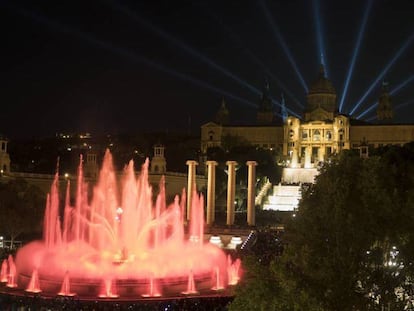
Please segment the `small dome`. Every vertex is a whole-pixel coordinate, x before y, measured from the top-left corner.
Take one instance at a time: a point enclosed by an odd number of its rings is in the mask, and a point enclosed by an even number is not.
[[[336,94],[336,91],[331,82],[331,81],[326,78],[324,66],[322,65],[321,65],[318,79],[312,83],[309,89],[309,94],[322,94],[320,93]]]
[[[325,71],[323,65],[321,65],[318,79],[312,83],[309,89],[307,96],[307,104],[305,112],[305,121],[314,120],[333,120],[334,115],[337,111],[336,97],[337,97],[335,89],[332,84],[331,81],[326,78]],[[321,110],[324,111],[321,115]]]

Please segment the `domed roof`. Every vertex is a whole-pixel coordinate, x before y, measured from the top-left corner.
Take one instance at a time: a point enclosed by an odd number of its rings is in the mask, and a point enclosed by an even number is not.
[[[308,94],[322,94],[320,93],[336,94],[336,91],[331,82],[331,81],[326,78],[324,66],[322,65],[321,64],[318,79],[313,82],[310,87],[309,90]]]

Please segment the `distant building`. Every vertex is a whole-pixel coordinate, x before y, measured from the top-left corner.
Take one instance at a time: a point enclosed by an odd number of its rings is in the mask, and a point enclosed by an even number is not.
[[[99,166],[97,162],[97,155],[96,151],[87,151],[86,154],[86,159],[84,162],[83,166],[84,172],[84,176],[91,179],[96,180],[98,176],[99,172]]]
[[[11,162],[10,157],[7,150],[7,146],[8,142],[7,138],[4,137],[0,135],[0,173],[2,174],[6,174],[10,173],[10,164]]]
[[[164,174],[167,172],[166,165],[166,160],[164,154],[165,147],[164,146],[160,144],[156,144],[154,147],[154,154],[151,160],[150,167],[150,173],[153,174]]]
[[[184,173],[167,171],[167,163],[164,152],[166,147],[157,143],[154,147],[154,153],[150,163],[148,179],[153,188],[153,195],[158,194],[158,187],[162,176],[164,176],[166,195],[169,203],[171,203],[175,195],[181,195],[183,190],[187,188],[188,178],[188,174]],[[25,172],[10,171],[10,158],[7,152],[7,140],[0,135],[0,164],[2,168],[0,182],[7,182],[17,178],[21,178],[25,180],[30,184],[37,186],[45,194],[49,192],[55,176],[54,174],[44,174]],[[83,153],[83,175],[87,183],[91,186],[95,185],[99,177],[101,167],[102,153],[92,148],[86,148]],[[71,183],[71,193],[74,197],[77,190],[77,185],[78,179],[76,174],[71,174],[60,171],[60,190],[64,192],[68,181]],[[203,175],[197,174],[195,177],[197,191],[204,191],[207,185],[207,178]],[[115,171],[120,187],[121,187],[124,170]],[[140,175],[140,170],[135,173]],[[89,191],[94,191],[90,187]]]
[[[201,150],[203,154],[207,153],[208,148],[215,147],[225,148],[229,137],[233,143],[246,144],[266,149],[276,149],[283,155],[286,167],[299,168],[315,168],[321,162],[327,160],[330,156],[347,149],[359,149],[363,143],[371,147],[379,147],[387,145],[401,145],[414,140],[414,124],[392,124],[393,115],[391,98],[388,92],[387,84],[383,84],[378,102],[377,123],[369,123],[351,118],[338,112],[337,99],[337,93],[330,80],[326,77],[324,67],[321,65],[318,77],[310,86],[306,99],[307,101],[302,118],[290,115],[286,118],[275,118],[275,112],[271,105],[268,84],[265,86],[257,114],[257,123],[253,125],[243,125],[221,124],[214,121],[201,125]]]

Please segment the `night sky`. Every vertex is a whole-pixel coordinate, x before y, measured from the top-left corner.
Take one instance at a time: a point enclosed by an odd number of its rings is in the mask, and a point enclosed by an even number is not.
[[[395,122],[414,123],[414,1],[356,0],[337,1],[259,0],[129,1],[102,0],[64,1],[0,1],[1,45],[1,114],[0,133],[10,137],[52,136],[57,132],[77,132],[86,131],[96,134],[137,133],[142,130],[190,130],[196,134],[201,124],[212,119],[224,95],[233,122],[253,122],[264,83],[268,78],[276,112],[282,93],[291,112],[301,115],[306,93],[305,88],[317,77],[322,56],[327,72],[337,91],[339,105],[365,13],[367,18],[353,72],[341,111],[349,114],[357,102],[361,103],[352,116],[356,117],[377,100],[382,80],[388,81],[390,91],[408,81],[405,86],[394,92]],[[363,117],[368,120],[376,114],[374,109]]]

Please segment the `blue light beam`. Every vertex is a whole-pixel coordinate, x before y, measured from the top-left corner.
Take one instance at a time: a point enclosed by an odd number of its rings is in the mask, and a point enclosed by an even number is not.
[[[201,6],[202,12],[206,14],[211,18],[215,20],[225,31],[229,38],[250,58],[252,62],[259,66],[268,76],[274,80],[277,84],[293,101],[297,105],[303,110],[304,106],[293,93],[287,87],[274,73],[269,70],[269,66],[264,64],[252,51],[245,46],[243,40],[231,30],[229,26],[228,26],[208,7],[207,7],[205,3],[195,3]]]
[[[406,86],[413,81],[414,81],[414,74],[409,77],[409,78],[402,82],[389,92],[390,95],[394,95],[404,88]]]
[[[167,41],[172,43],[180,48],[192,56],[205,63],[211,67],[237,82],[245,87],[257,95],[261,95],[261,92],[256,88],[221,66],[216,63],[212,60],[200,52],[195,49],[191,47],[187,44],[174,37],[163,30],[155,26],[151,23],[131,10],[127,7],[110,0],[105,0],[112,7],[128,16]]]
[[[93,46],[101,48],[123,57],[133,62],[142,63],[157,70],[193,84],[197,86],[211,91],[218,94],[235,100],[245,105],[252,107],[257,108],[257,104],[254,104],[249,101],[232,94],[226,91],[211,85],[201,80],[199,80],[188,75],[168,68],[145,57],[129,50],[115,46],[110,43],[100,40],[90,35],[71,28],[65,25],[49,19],[37,13],[19,8],[13,7],[16,11],[24,16],[32,19],[36,22],[44,25],[52,29],[71,35],[75,36],[93,45]]]
[[[304,80],[302,75],[299,70],[293,57],[286,43],[279,30],[263,0],[260,0],[259,3],[264,13],[267,20],[270,25],[273,32],[276,37],[277,40],[281,46],[290,63],[294,70],[302,86],[306,93],[308,93],[308,88]]]
[[[402,82],[390,91],[389,94],[392,96],[396,94],[411,82],[414,81],[414,74],[407,79]],[[363,117],[368,113],[374,109],[377,105],[376,101],[375,103],[371,104],[366,110],[356,117],[358,118],[358,119]]]
[[[320,55],[321,59],[321,63],[324,67],[326,76],[328,77],[328,68],[327,64],[325,46],[322,33],[322,21],[320,13],[320,1],[318,0],[313,0],[314,17],[315,21],[316,28],[316,32],[318,51],[318,55]]]
[[[372,83],[371,85],[365,93],[355,105],[349,114],[353,115],[365,99],[377,84],[385,75],[391,67],[398,59],[402,54],[409,46],[412,42],[414,38],[414,33],[412,33],[408,39],[407,39],[394,56],[378,76]]]
[[[363,17],[359,31],[355,47],[353,51],[353,53],[350,65],[348,68],[348,71],[346,79],[344,85],[341,98],[340,100],[339,111],[342,112],[343,105],[347,94],[350,80],[352,76],[354,67],[358,53],[359,53],[360,47],[367,22],[370,11],[372,6],[373,0],[368,0],[365,8]]]
[[[414,99],[410,99],[412,100],[409,100],[396,106],[395,109],[396,110],[398,110],[414,103]]]
[[[250,55],[251,59],[274,80],[287,95],[292,99],[294,103],[300,107],[302,110],[304,107],[304,105],[300,103],[300,102],[297,98],[286,86],[278,77],[271,72],[265,64],[252,53],[247,49],[245,49],[245,53],[249,55]]]

